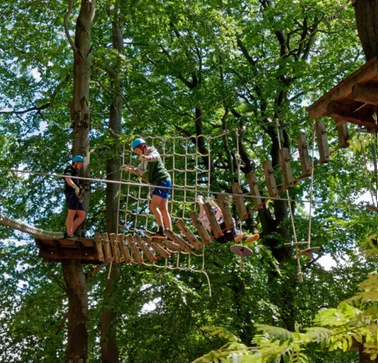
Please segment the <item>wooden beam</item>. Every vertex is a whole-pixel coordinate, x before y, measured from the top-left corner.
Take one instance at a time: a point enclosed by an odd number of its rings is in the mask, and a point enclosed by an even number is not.
[[[271,197],[275,197],[276,196],[278,191],[274,174],[274,169],[273,169],[271,161],[267,160],[266,159],[263,163],[264,173],[269,196]]]
[[[123,262],[130,262],[131,260],[131,256],[127,245],[124,240],[124,235],[122,234],[118,234],[118,240],[121,247],[123,258]],[[122,258],[120,260],[122,263]]]
[[[215,238],[218,238],[222,236],[223,234],[216,217],[209,203],[205,203],[204,206],[207,218],[211,227],[212,233]]]
[[[353,99],[356,101],[373,105],[377,105],[378,103],[378,90],[377,85],[372,86],[368,85],[357,84],[353,86],[352,91]]]
[[[199,249],[202,248],[202,245],[195,236],[189,229],[182,220],[178,220],[176,223],[182,234],[183,235],[185,236],[194,247],[195,249]]]
[[[298,147],[300,158],[301,169],[302,173],[302,177],[306,177],[310,176],[311,172],[310,174],[311,165],[308,152],[308,148],[305,134],[301,133],[298,137],[297,139]]]
[[[202,240],[203,244],[208,245],[211,241],[211,239],[206,229],[203,225],[201,221],[199,219],[199,215],[195,212],[194,211],[190,213],[190,216],[194,225],[196,228]]]
[[[350,137],[348,131],[347,123],[342,123],[341,125],[337,125],[339,142],[339,146],[342,148],[348,148],[349,146],[349,141]]]
[[[317,138],[317,142],[319,151],[320,163],[328,163],[330,157],[326,135],[325,125],[323,120],[320,120],[316,122],[315,127]]]
[[[44,260],[48,262],[60,262],[64,260],[70,259],[79,260],[83,263],[101,263],[98,259],[97,251],[94,249],[84,249],[80,250],[74,249],[67,249],[61,248],[57,250],[53,247],[44,247],[39,250],[39,255]]]
[[[233,195],[233,199],[235,200],[237,210],[239,215],[239,219],[242,221],[246,219],[248,215],[247,212],[243,196]],[[235,194],[242,194],[242,191],[240,186],[238,182],[236,182],[232,184],[232,192]]]
[[[368,105],[358,110],[358,104],[352,103],[331,102],[328,106],[328,116],[329,116],[337,120],[336,125],[340,125],[347,122],[363,126],[369,129],[374,129],[376,126],[373,117],[374,111],[372,107]]]
[[[161,243],[172,251],[177,252],[183,251],[184,249],[185,248],[176,243],[170,240],[163,240],[159,243]]]
[[[262,206],[262,200],[260,196],[260,194],[259,185],[256,179],[256,173],[254,172],[249,172],[247,175],[248,183],[250,188],[250,192],[253,197],[252,199],[253,201],[254,206],[256,209],[260,209]]]
[[[353,73],[342,81],[336,86],[328,92],[307,108],[310,118],[314,119],[327,113],[327,108],[329,103],[336,100],[340,100],[345,98],[352,93],[352,87],[358,83],[362,84],[367,82],[372,79],[376,79],[377,75],[377,59],[378,58],[374,57],[362,67]]]
[[[101,233],[97,232],[95,234],[95,241],[97,254],[100,261],[104,261],[104,254],[101,239],[100,234]]]
[[[226,196],[223,194],[217,194],[216,197],[217,203],[219,206],[221,210],[223,215],[223,219],[225,223],[227,229],[230,229],[234,227],[234,221],[228,204],[226,201]]]
[[[292,189],[294,186],[292,172],[290,163],[291,157],[287,148],[282,148],[280,151],[280,161],[283,175],[284,179],[284,185],[286,189]]]

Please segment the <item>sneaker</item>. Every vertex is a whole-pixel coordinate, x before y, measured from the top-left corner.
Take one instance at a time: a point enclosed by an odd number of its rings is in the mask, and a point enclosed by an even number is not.
[[[200,195],[198,195],[195,200],[196,202],[200,204],[204,204],[204,201],[202,196]]]
[[[151,236],[154,238],[166,238],[165,234],[162,232],[156,231],[158,232],[154,232],[156,233]]]
[[[260,235],[258,234],[253,234],[253,235],[246,237],[244,241],[248,244],[254,242],[256,242],[260,237]]]

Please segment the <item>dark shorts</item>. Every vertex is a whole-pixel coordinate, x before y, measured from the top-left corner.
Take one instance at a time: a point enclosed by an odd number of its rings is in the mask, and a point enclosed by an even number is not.
[[[78,198],[75,193],[69,192],[65,192],[66,202],[68,209],[73,210],[83,210],[84,212],[84,208],[83,205]]]
[[[232,228],[228,230],[224,230],[226,227],[225,222],[221,222],[223,223],[220,223],[220,227],[223,232],[223,236],[216,238],[216,242],[217,241],[221,243],[226,243],[232,241],[234,241],[234,239],[236,235],[236,229],[234,228]]]
[[[154,188],[152,195],[156,195],[160,197],[165,199],[169,199],[170,195],[169,193],[171,189],[172,184],[171,180],[162,180],[157,183],[157,187]],[[166,188],[159,188],[159,186],[164,187]]]

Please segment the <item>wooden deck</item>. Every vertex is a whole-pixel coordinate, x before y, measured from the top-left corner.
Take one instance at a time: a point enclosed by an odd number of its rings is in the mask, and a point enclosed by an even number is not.
[[[350,123],[355,124],[365,129],[369,132],[374,132],[378,130],[376,123],[373,116],[377,112],[378,96],[377,57],[375,57],[359,69],[350,75],[328,92],[306,109],[312,119],[324,116],[334,118],[338,127],[342,127],[346,123]]]

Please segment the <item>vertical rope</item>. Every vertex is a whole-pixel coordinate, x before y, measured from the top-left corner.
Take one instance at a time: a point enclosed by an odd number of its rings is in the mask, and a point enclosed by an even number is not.
[[[310,193],[309,217],[308,238],[308,248],[310,248],[311,244],[311,239],[312,219],[312,211],[313,195],[314,175],[314,160],[315,140],[315,123],[312,128],[312,161],[311,172]]]
[[[298,246],[297,236],[295,227],[293,211],[292,212],[291,200],[288,189],[286,189],[286,194],[288,202],[288,206],[290,214],[291,223],[294,237],[294,241],[296,250],[297,253],[299,251]],[[279,148],[280,152],[282,150],[281,135],[279,125],[279,121],[277,117],[276,122],[277,136],[278,138]],[[298,258],[297,257],[298,271],[298,278],[300,282],[303,282],[303,275],[301,269],[300,259]]]
[[[235,132],[236,134],[236,145],[237,151],[235,156],[237,167],[237,178],[239,186],[241,185],[241,176],[240,178],[241,170],[241,158],[240,154],[239,135],[240,137],[239,131],[237,128]],[[239,218],[239,229],[241,234],[243,231],[242,222],[240,218],[242,217],[240,215]]]

